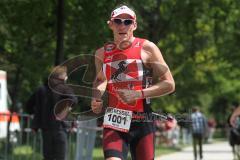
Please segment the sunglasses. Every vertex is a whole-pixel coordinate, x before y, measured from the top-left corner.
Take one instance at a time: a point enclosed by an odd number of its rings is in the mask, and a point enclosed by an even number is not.
[[[126,26],[133,24],[133,20],[131,19],[124,19],[116,18],[111,20],[113,21],[113,22],[118,25],[124,24]]]

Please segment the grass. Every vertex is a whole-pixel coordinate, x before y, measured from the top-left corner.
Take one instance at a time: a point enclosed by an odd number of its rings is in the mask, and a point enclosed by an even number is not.
[[[14,148],[12,151],[12,153],[8,155],[8,159],[11,160],[34,160],[32,159],[37,160],[42,160],[42,157],[40,153],[34,152],[34,150],[30,147],[32,146],[24,145],[23,146],[19,146]]]
[[[16,155],[28,155],[33,154],[33,151],[31,147],[29,146],[21,146],[17,147],[13,150],[13,154]]]
[[[176,152],[182,150],[179,148],[169,147],[160,145],[156,147],[155,150],[155,155],[156,157],[162,155],[171,153]]]
[[[156,147],[155,150],[155,155],[156,157],[162,155],[171,153],[176,152],[181,150],[178,148],[167,147],[165,146],[159,145],[161,146]],[[102,148],[98,147],[99,148],[95,148],[93,152],[93,160],[103,160],[103,153]],[[129,153],[129,157],[128,159],[130,160],[131,158],[130,159],[130,155]]]
[[[102,148],[98,147],[99,148],[95,148],[93,152],[93,160],[103,160],[104,159],[103,156],[104,158]]]
[[[22,146],[18,146],[13,149],[11,155],[9,155],[9,160],[33,160],[31,159],[38,160],[42,160],[42,155],[39,153],[34,151],[31,147],[32,146],[24,145]],[[179,151],[179,149],[163,146],[160,145],[155,148],[155,155],[156,157],[162,155],[172,153],[178,151]],[[93,150],[93,160],[103,160],[104,158],[102,148],[101,146],[97,147]],[[131,160],[130,155],[129,153],[129,157],[128,160]],[[75,151],[71,151],[74,153],[75,153]],[[73,157],[75,156],[71,156],[71,158]]]

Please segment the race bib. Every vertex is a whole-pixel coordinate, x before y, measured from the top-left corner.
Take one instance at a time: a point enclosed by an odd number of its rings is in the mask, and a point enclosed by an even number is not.
[[[132,117],[132,111],[125,110],[114,108],[108,107],[105,112],[104,119],[103,127],[105,128],[109,128],[123,132],[127,132],[129,131]]]

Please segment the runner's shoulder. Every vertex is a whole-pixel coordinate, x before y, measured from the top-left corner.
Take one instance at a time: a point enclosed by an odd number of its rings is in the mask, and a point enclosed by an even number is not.
[[[148,40],[145,40],[143,44],[143,48],[142,46],[143,50],[144,50],[151,53],[155,50],[157,49],[158,51],[159,49],[156,44],[155,44],[152,42]]]

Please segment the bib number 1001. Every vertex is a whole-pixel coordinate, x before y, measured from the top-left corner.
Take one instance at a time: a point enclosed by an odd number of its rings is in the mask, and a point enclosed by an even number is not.
[[[115,123],[121,124],[123,121],[124,126],[126,124],[127,118],[128,117],[123,117],[113,114],[109,114],[108,116],[108,120],[114,123]]]

